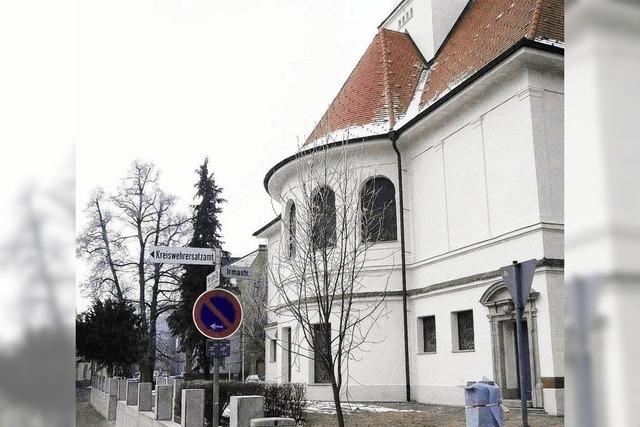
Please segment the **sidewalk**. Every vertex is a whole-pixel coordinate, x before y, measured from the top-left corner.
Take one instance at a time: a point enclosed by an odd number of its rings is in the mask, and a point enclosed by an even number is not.
[[[90,406],[89,401],[90,389],[86,387],[76,388],[76,426],[79,427],[91,426],[108,427],[114,427],[116,422],[107,421],[96,411]]]

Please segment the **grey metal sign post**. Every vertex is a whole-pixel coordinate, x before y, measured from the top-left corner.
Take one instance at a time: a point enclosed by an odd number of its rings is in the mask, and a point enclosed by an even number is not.
[[[524,310],[528,297],[530,291],[537,260],[533,259],[520,263],[513,261],[513,265],[508,266],[501,269],[502,276],[514,303],[516,314],[516,328],[518,355],[518,369],[522,415],[522,423],[523,427],[528,427],[528,419],[526,387],[529,370],[528,344],[526,340],[522,323]]]
[[[220,357],[230,357],[230,343],[228,338],[237,331],[242,323],[243,313],[240,301],[234,294],[224,289],[214,289],[206,291],[197,298],[193,308],[193,321],[198,331],[209,339],[206,346],[207,355],[213,358],[213,426],[217,427],[219,423],[219,363]]]
[[[219,370],[221,358],[230,357],[230,340],[207,340],[206,347],[207,353],[213,360],[213,386],[212,390],[213,394],[213,420],[212,425],[217,427],[219,424]]]

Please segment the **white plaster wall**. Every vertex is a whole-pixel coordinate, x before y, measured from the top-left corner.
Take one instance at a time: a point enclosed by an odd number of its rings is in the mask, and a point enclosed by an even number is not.
[[[430,1],[418,0],[406,0],[393,14],[388,17],[382,25],[383,28],[403,32],[407,30],[423,55],[427,60],[434,56],[434,49],[432,25],[433,21]],[[411,9],[413,9],[413,17],[403,26],[399,26],[399,20]]]
[[[414,289],[495,270],[516,260],[551,258],[564,258],[562,196],[562,67],[560,58],[526,49],[475,83],[404,134],[399,141],[403,156],[408,288]],[[467,381],[493,375],[491,340],[486,308],[478,301],[490,283],[485,281],[411,298],[409,309],[409,336],[413,398],[423,402],[462,404],[464,395],[458,386]],[[384,341],[351,365],[352,382],[350,389],[354,400],[400,400],[404,398],[404,368],[401,300],[388,305],[394,308],[371,339]],[[555,272],[537,276],[533,287],[540,293],[538,318],[541,376],[562,376],[561,311],[562,276]],[[388,277],[388,290],[401,290],[399,243],[374,246],[371,252],[381,255],[365,270],[367,290],[380,290],[383,282],[380,277]],[[398,187],[395,156],[387,139],[366,142],[363,154],[363,176],[382,173]],[[451,351],[451,311],[474,309],[475,347],[473,352],[456,353]],[[437,316],[438,353],[434,355],[417,354],[417,317],[430,314]],[[275,174],[269,186],[272,195],[282,198],[283,189],[294,186],[296,167],[289,164]],[[292,374],[292,381],[310,382],[311,366],[309,360],[301,362]],[[330,390],[325,386],[310,386],[309,398],[330,398]],[[281,355],[272,367],[267,360],[267,379],[277,380]],[[269,250],[280,242],[282,229],[269,238]],[[281,328],[287,321],[274,316],[269,318]],[[562,406],[556,398],[554,406]]]
[[[343,370],[344,376],[353,378],[349,385],[341,390],[344,396],[349,395],[350,399],[364,401],[395,400],[400,401],[404,399],[404,363],[398,363],[398,356],[402,357],[403,340],[402,329],[402,300],[398,297],[388,297],[384,305],[376,316],[378,324],[373,326],[364,344],[352,352],[352,356],[358,361],[351,361]],[[300,330],[285,311],[280,316],[282,322],[277,325],[279,341],[284,336],[283,328],[292,327],[292,349],[302,355],[293,355],[292,364],[291,381],[308,384],[307,395],[310,400],[332,400],[332,391],[330,385],[322,384],[313,384],[313,365],[312,354]],[[272,382],[285,382],[284,373],[284,344],[279,342],[277,348],[277,362],[267,362],[267,373],[266,380]],[[356,307],[371,306],[373,299],[366,302],[360,300],[355,303]],[[277,327],[269,328],[269,335],[273,335]],[[334,329],[337,325],[337,319],[331,322]]]
[[[434,50],[437,51],[455,23],[469,0],[431,0],[432,17],[433,27],[433,40]]]
[[[486,309],[479,301],[489,284],[483,283],[446,291],[431,295],[418,296],[410,299],[409,334],[409,343],[411,359],[411,371],[413,396],[417,401],[444,404],[464,404],[464,393],[460,386],[465,385],[467,381],[478,380],[485,376],[493,378],[492,350],[491,335]],[[472,351],[458,352],[454,351],[452,331],[452,312],[473,309],[474,325],[474,342],[476,348]],[[435,354],[424,354],[418,347],[418,317],[436,315],[436,343],[437,350]]]
[[[408,32],[411,36],[426,60],[430,60],[440,46],[469,0],[405,0],[396,11],[383,22],[382,27],[395,31]],[[413,8],[413,17],[403,25],[399,24],[400,19]]]

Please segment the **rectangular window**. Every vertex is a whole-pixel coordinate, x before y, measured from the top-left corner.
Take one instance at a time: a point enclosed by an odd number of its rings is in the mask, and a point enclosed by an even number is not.
[[[454,334],[453,340],[454,344],[454,350],[461,351],[470,351],[475,349],[474,336],[473,310],[466,310],[453,313],[452,319],[453,321],[452,330]]]
[[[314,383],[319,384],[330,382],[329,370],[327,368],[328,359],[331,358],[331,324],[315,324],[313,327],[313,338],[314,364]]]
[[[425,353],[436,353],[436,330],[435,315],[422,317],[422,351]]]
[[[276,360],[277,340],[275,339],[270,339],[269,342],[269,346],[270,362],[275,362]]]

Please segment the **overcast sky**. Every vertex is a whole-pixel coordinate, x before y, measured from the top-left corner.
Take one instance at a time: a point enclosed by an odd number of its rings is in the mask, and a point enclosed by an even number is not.
[[[397,0],[234,0],[78,0],[0,2],[0,58],[10,67],[0,67],[0,143],[2,147],[0,206],[0,248],[3,254],[15,252],[8,246],[13,237],[25,237],[18,201],[20,195],[58,191],[63,180],[72,175],[74,146],[76,155],[76,227],[83,228],[83,211],[90,191],[99,185],[111,192],[134,159],[153,161],[162,170],[162,187],[180,198],[185,211],[192,202],[195,171],[206,155],[228,202],[221,217],[225,248],[238,256],[256,249],[258,242],[250,235],[275,216],[261,182],[272,165],[294,152],[300,138],[304,140],[340,88],[377,31],[377,26],[395,6]],[[0,258],[0,340],[18,332],[16,321],[24,310],[20,302],[37,288],[28,276],[37,273],[35,263],[23,262],[3,264]],[[57,285],[58,297],[71,307],[78,294],[73,292],[73,218],[43,206],[40,217],[68,245],[46,240],[55,255],[65,254],[55,266],[67,272]],[[77,308],[82,311],[87,301],[80,297]],[[84,274],[79,263],[78,280]]]
[[[393,8],[397,0],[304,1],[298,0],[246,0],[224,1],[202,0],[117,0],[103,1],[83,0],[78,7],[78,151],[77,162],[78,208],[83,208],[92,189],[97,186],[112,190],[135,158],[153,161],[162,171],[161,186],[180,198],[185,208],[192,200],[196,176],[194,172],[205,156],[209,156],[211,169],[227,200],[221,219],[225,248],[235,255],[242,255],[255,249],[258,243],[252,233],[274,217],[274,213],[261,181],[270,167],[295,151],[299,139],[304,140],[344,82],[377,31],[377,26]]]

